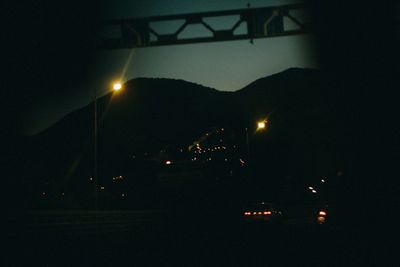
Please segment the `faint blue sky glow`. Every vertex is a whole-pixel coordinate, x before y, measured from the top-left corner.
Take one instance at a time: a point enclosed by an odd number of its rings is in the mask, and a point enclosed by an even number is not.
[[[299,35],[295,36],[263,39],[256,39],[252,45],[248,40],[214,43],[208,43],[145,48],[135,49],[135,53],[125,75],[125,80],[140,77],[160,77],[186,80],[225,91],[236,91],[256,79],[276,73],[291,67],[317,67],[318,63],[313,48],[313,37],[309,35]],[[228,0],[212,1],[195,1],[173,0],[169,1],[153,0],[147,0],[137,1],[133,4],[127,0],[113,1],[107,13],[102,15],[106,18],[128,18],[211,11],[246,8],[248,3],[253,7],[262,7],[294,3],[298,1],[259,1]],[[117,50],[99,51],[97,60],[103,64],[94,64],[93,73],[102,73],[101,77],[116,76],[121,69],[129,52],[128,48],[123,50]],[[162,33],[170,32],[180,26],[179,22],[168,24],[153,25]],[[229,27],[236,19],[230,17],[217,20],[214,25],[222,27]],[[204,29],[191,31],[197,34],[208,34]],[[96,80],[98,87],[107,81]],[[291,27],[290,22],[285,21],[286,27]],[[187,35],[192,33],[188,30]]]
[[[284,70],[291,67],[298,67],[317,68],[318,64],[312,35],[296,35],[292,36],[260,39],[255,39],[252,45],[249,40],[209,43],[204,43],[132,49],[110,50],[97,51],[91,68],[85,82],[67,90],[55,91],[54,95],[49,95],[39,103],[33,103],[26,127],[30,133],[42,130],[72,111],[82,107],[93,101],[94,90],[105,92],[111,89],[111,83],[119,79],[123,82],[139,77],[181,79],[224,91],[234,91],[242,88],[255,80]],[[100,15],[103,19],[118,18],[128,18],[215,11],[247,8],[248,2],[253,7],[264,7],[294,3],[299,1],[271,0],[256,0],[252,1],[236,0],[204,0],[200,1],[182,0],[138,0],[134,1],[126,0],[109,1],[102,9],[107,11]],[[226,18],[215,22],[215,27],[229,27],[236,18]],[[169,31],[177,25],[161,26],[160,31]],[[285,21],[286,27],[291,27],[289,22]]]

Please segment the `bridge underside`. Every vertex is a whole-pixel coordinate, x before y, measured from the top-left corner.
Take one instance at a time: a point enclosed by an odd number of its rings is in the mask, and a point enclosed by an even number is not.
[[[302,4],[288,5],[271,7],[221,11],[164,16],[144,18],[126,19],[118,19],[105,21],[98,33],[98,48],[105,49],[114,49],[157,46],[223,41],[240,40],[292,35],[296,34],[307,33],[310,28],[307,22],[307,7]]]

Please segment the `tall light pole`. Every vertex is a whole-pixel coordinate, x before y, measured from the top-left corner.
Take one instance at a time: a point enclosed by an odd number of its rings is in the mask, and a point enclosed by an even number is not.
[[[97,146],[98,140],[98,116],[97,107],[98,93],[96,89],[94,92],[95,96],[94,97],[94,178],[93,176],[94,182],[94,209],[98,211],[98,186],[99,182],[98,171],[98,144]],[[122,89],[122,85],[118,82],[113,85],[113,89],[114,91],[118,91]]]
[[[95,90],[94,107],[94,178],[93,176],[94,182],[94,209],[97,210],[98,210],[98,179],[97,168],[98,170],[97,163],[97,117],[97,90]]]
[[[248,162],[250,157],[250,153],[249,138],[248,129],[247,127],[245,128],[246,134],[246,150],[247,156],[247,160]]]
[[[246,144],[247,156],[247,160],[251,159],[250,158],[250,149],[249,134],[247,126],[245,129],[246,135]],[[256,131],[262,131],[266,129],[266,126],[268,122],[265,118],[265,120],[259,121],[257,122],[257,126]]]

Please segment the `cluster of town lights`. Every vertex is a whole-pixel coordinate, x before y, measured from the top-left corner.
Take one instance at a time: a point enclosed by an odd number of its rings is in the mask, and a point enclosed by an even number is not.
[[[200,146],[197,146],[197,149],[199,150],[195,150],[194,153],[199,153],[199,154],[208,152],[209,151],[213,152],[216,151],[221,150],[225,150],[226,148],[225,146],[221,146],[210,148],[205,149],[201,149]]]
[[[308,187],[308,188],[312,193],[316,194],[317,192],[315,188],[311,186]],[[321,183],[325,183],[327,181],[325,180],[327,179],[323,178],[319,181],[321,181]]]
[[[270,211],[257,211],[249,212],[251,211],[248,211],[244,212],[245,217],[246,216],[255,215],[270,215],[273,213]]]
[[[121,175],[115,177],[113,177],[112,180],[122,180],[125,178]]]

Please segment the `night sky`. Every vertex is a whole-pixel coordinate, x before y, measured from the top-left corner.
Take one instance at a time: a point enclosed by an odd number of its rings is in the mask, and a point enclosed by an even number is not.
[[[102,0],[95,6],[74,1],[63,1],[62,5],[46,1],[16,4],[7,12],[11,20],[16,14],[19,19],[12,29],[12,38],[19,43],[9,56],[13,70],[13,77],[22,93],[18,95],[22,107],[16,127],[23,135],[39,132],[71,111],[87,104],[92,100],[95,88],[104,92],[112,82],[122,76],[122,82],[137,77],[157,77],[181,79],[226,91],[238,90],[255,80],[292,67],[318,67],[318,62],[313,45],[313,36],[303,35],[255,40],[253,45],[247,40],[241,41],[197,44],[134,49],[95,51],[92,46],[91,32],[96,23],[103,19],[139,17],[246,8],[248,3],[253,7],[260,7],[292,3],[297,1],[269,0],[237,0],[233,1],[225,0],[215,1],[211,0],[195,1],[182,0],[164,1],[160,0],[110,1]]]

